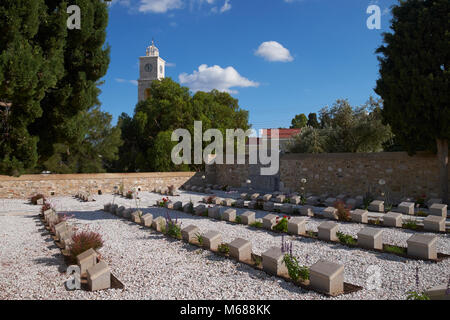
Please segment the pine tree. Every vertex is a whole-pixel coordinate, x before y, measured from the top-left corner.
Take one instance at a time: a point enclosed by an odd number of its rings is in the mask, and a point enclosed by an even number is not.
[[[449,71],[450,59],[450,2],[446,0],[407,0],[392,8],[393,17],[391,27],[392,33],[384,33],[384,45],[377,49],[380,54],[380,76],[375,91],[384,99],[384,107],[382,113],[385,122],[390,124],[393,132],[400,143],[406,146],[410,155],[418,150],[418,146],[426,146],[430,151],[437,148],[440,172],[440,190],[442,199],[448,203],[448,140],[450,136],[450,75]]]

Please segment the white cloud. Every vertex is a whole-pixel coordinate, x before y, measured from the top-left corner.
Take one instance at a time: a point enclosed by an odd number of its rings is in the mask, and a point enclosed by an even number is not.
[[[284,47],[279,43],[275,41],[268,41],[262,43],[256,51],[255,55],[263,57],[265,60],[273,62],[289,62],[294,60],[290,53],[290,51]]]
[[[180,83],[188,86],[193,91],[204,91],[208,92],[214,89],[225,92],[234,93],[238,91],[230,89],[236,87],[258,87],[259,83],[250,80],[242,76],[231,66],[224,68],[217,65],[209,67],[205,64],[199,66],[198,70],[194,70],[192,74],[183,73],[179,75],[179,79]]]
[[[129,80],[121,78],[115,78],[116,81],[120,83],[130,83],[137,86],[138,85],[138,81],[136,80]]]
[[[167,67],[174,67],[177,65],[174,63],[168,62],[164,65]]]
[[[230,1],[231,0],[225,0],[225,2],[223,6],[221,7],[220,12],[223,13],[232,9],[230,8],[232,7]]]
[[[139,9],[140,12],[164,13],[170,10],[177,9],[179,9],[183,7],[183,2],[180,0],[140,0],[140,4]]]

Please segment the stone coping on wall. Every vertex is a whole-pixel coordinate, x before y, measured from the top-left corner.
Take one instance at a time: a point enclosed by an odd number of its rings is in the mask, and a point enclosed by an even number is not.
[[[280,160],[298,160],[310,158],[321,159],[337,158],[338,159],[347,159],[364,158],[382,160],[404,160],[410,158],[422,158],[433,159],[433,158],[437,160],[437,155],[429,152],[417,152],[414,156],[409,156],[407,152],[374,152],[370,153],[314,153],[316,154],[308,153],[289,153],[283,154],[280,158]]]
[[[8,176],[0,175],[0,181],[33,181],[56,180],[75,180],[104,179],[116,179],[149,178],[157,178],[188,177],[193,177],[197,172],[149,172],[147,173],[105,173],[83,174],[37,174],[23,175],[19,177]]]

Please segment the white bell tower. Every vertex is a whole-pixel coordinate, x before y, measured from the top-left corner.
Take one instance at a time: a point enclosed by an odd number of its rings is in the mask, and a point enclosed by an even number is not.
[[[156,80],[162,80],[165,76],[165,61],[159,56],[159,52],[158,48],[154,44],[153,39],[151,46],[147,47],[146,52],[146,56],[140,57],[140,75],[138,81],[138,102],[145,100],[149,97],[150,93],[150,87],[152,82]]]

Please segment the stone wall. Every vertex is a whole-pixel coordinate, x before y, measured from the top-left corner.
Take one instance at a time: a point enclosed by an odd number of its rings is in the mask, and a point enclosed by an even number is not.
[[[281,156],[279,177],[281,190],[298,191],[300,186],[300,180],[305,177],[308,181],[306,190],[315,194],[329,193],[335,195],[343,193],[354,196],[363,195],[371,187],[373,194],[382,192],[378,182],[382,178],[386,183],[385,187],[389,189],[394,198],[408,196],[415,197],[424,194],[428,197],[437,197],[439,193],[439,170],[436,155],[427,153],[420,153],[412,157],[404,152],[384,152],[380,153],[352,153],[316,154],[286,154]],[[215,183],[241,187],[251,174],[250,165],[215,165],[213,169],[206,170],[215,176]]]
[[[25,175],[18,177],[0,176],[0,198],[15,198],[28,199],[32,194],[41,193],[47,196],[55,195],[60,196],[74,195],[79,191],[86,191],[92,194],[98,194],[99,190],[104,194],[113,192],[115,187],[123,183],[125,191],[129,190],[134,187],[140,187],[142,191],[147,191],[159,186],[164,186],[173,185],[178,188],[185,183],[191,183],[202,184],[202,173],[186,172],[174,172],[170,173],[156,173],[96,174],[55,174]]]

